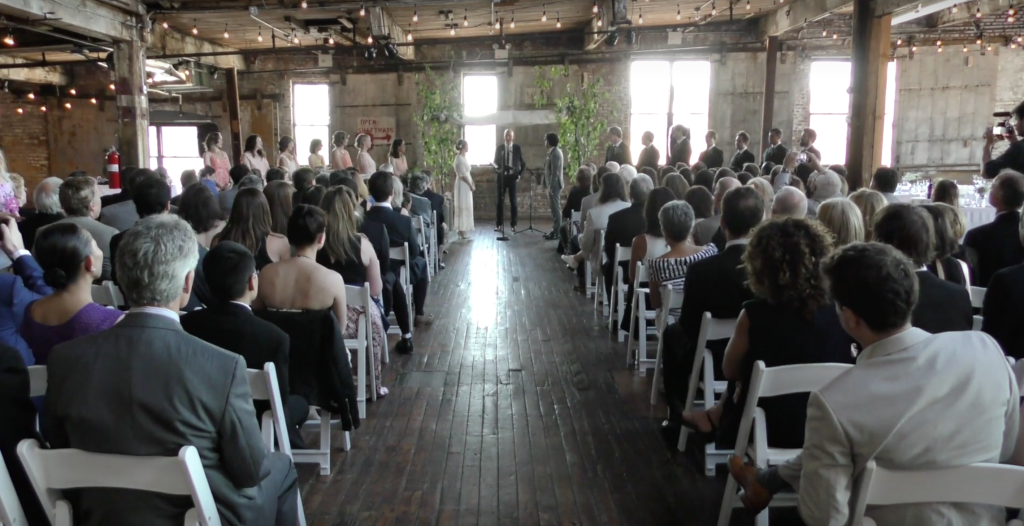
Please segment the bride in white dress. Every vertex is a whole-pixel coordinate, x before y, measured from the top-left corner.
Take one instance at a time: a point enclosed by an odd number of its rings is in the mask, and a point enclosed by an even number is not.
[[[459,154],[455,157],[454,165],[456,180],[454,185],[453,200],[455,208],[453,223],[453,229],[457,231],[461,239],[469,239],[469,233],[475,229],[473,213],[473,193],[475,189],[475,184],[472,179],[470,171],[470,164],[465,156],[469,149],[468,141],[461,139],[455,144]]]

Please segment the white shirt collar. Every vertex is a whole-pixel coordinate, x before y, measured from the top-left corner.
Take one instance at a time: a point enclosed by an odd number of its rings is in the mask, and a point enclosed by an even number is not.
[[[139,307],[133,307],[127,312],[132,313],[140,313],[157,315],[166,317],[175,321],[176,322],[180,322],[180,317],[177,312],[161,307],[156,307],[143,306]]]
[[[725,246],[727,248],[736,245],[747,245],[750,241],[748,237],[732,240],[727,242]]]
[[[616,139],[618,140],[614,140],[612,143],[613,146],[617,147],[622,143],[622,139]]]
[[[232,301],[229,303],[231,303],[242,306],[246,308],[250,311],[252,311],[252,310],[251,306],[245,303],[240,302],[236,301]]]
[[[389,202],[376,202],[374,203],[373,203],[372,207],[386,207],[390,209],[394,209],[391,203]]]

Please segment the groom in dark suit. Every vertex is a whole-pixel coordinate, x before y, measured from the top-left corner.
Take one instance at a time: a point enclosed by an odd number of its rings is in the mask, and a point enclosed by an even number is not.
[[[620,127],[614,126],[608,129],[607,133],[607,137],[609,144],[606,149],[605,163],[614,161],[620,165],[634,165],[628,144],[623,139],[623,132]]]
[[[510,129],[506,129],[504,133],[504,142],[496,148],[493,164],[495,165],[498,173],[497,182],[497,199],[496,226],[495,231],[501,231],[504,219],[504,193],[508,190],[509,196],[512,232],[515,232],[518,212],[517,203],[517,183],[525,167],[520,146],[514,143],[514,132]]]

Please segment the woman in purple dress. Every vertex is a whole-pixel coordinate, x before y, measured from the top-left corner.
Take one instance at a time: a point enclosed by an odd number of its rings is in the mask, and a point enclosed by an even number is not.
[[[104,330],[116,324],[124,314],[120,310],[110,309],[92,302],[91,284],[100,277],[103,254],[89,232],[72,223],[57,223],[40,230],[37,234],[34,246],[34,256],[44,272],[44,280],[55,292],[30,304],[27,308],[20,331],[22,336],[33,352],[37,365],[46,365],[50,351],[58,344]]]

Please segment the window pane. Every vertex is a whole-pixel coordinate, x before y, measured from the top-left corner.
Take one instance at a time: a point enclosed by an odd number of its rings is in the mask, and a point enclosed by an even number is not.
[[[811,114],[810,119],[810,125],[817,133],[817,139],[813,145],[822,153],[821,164],[844,164],[846,160],[846,145],[848,132],[847,115],[817,115]]]
[[[464,137],[469,144],[469,150],[467,154],[467,160],[473,165],[487,165],[493,162],[494,149],[496,142],[496,125],[470,126],[464,126]]]
[[[180,177],[182,172],[189,169],[199,171],[203,166],[203,162],[200,156],[195,158],[163,158],[163,165],[171,178],[173,188],[180,190]]]
[[[330,143],[328,139],[329,131],[329,126],[295,126],[296,156],[296,160],[300,166],[308,166],[309,149],[310,143],[314,138],[319,138],[324,146],[324,150],[320,150],[326,161],[328,157],[328,146]]]
[[[295,84],[293,90],[293,100],[294,122],[295,126],[304,125],[317,125],[330,126],[330,105],[328,88],[327,84]]]
[[[162,152],[165,157],[201,157],[202,153],[199,150],[198,137],[198,131],[197,127],[191,126],[162,126],[161,133],[163,142],[162,147]]]
[[[670,64],[666,61],[634,61],[631,65],[630,77],[631,111],[637,113],[666,113],[668,108],[670,85]]]
[[[149,162],[149,169],[154,170],[156,170],[159,166],[157,157],[150,157]]]
[[[704,137],[708,130],[708,117],[710,102],[709,96],[711,73],[710,61],[675,61],[673,65],[673,84],[675,91],[673,102],[674,119],[672,125],[681,124],[690,129],[690,140],[693,153],[690,160],[695,162],[700,152],[704,150]]]
[[[463,78],[463,92],[464,114],[468,116],[477,116],[493,114],[497,111],[498,103],[497,76],[468,75]]]
[[[882,149],[880,161],[882,165],[888,166],[892,166],[893,161],[892,156],[892,152],[894,136],[894,121],[893,123],[896,89],[896,65],[895,61],[890,61],[887,66],[886,94]]]
[[[846,115],[849,111],[849,98],[848,90],[850,86],[851,74],[851,63],[847,61],[816,61],[811,64],[809,84],[810,100],[810,113],[830,113]]]
[[[654,140],[653,144],[658,148],[661,155],[660,163],[664,163],[667,156],[666,138],[667,136],[667,113],[659,114],[631,114],[629,146],[633,157],[632,161],[635,166],[639,158],[643,146],[641,140],[642,136],[645,131],[651,131],[654,135]]]
[[[148,126],[148,136],[150,153],[157,156],[158,150],[158,141],[157,128],[154,126]]]

